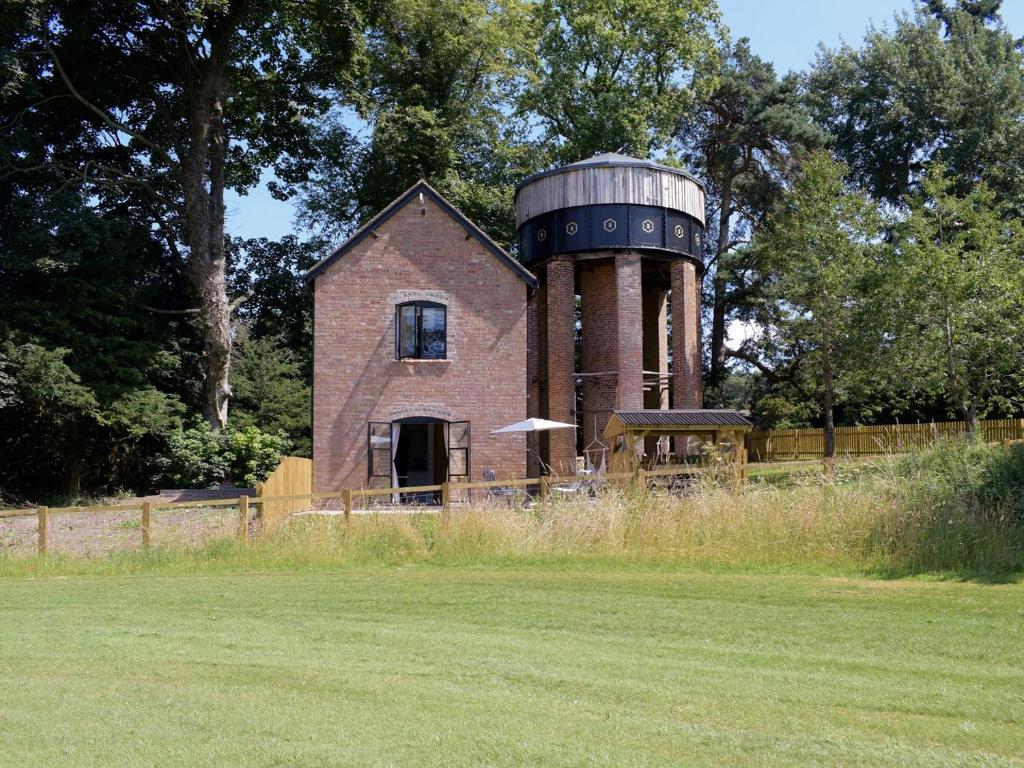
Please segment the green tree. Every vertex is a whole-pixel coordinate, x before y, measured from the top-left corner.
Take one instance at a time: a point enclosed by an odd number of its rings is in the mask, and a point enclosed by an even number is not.
[[[705,278],[709,282],[711,311],[709,366],[704,396],[709,405],[721,405],[727,374],[726,328],[731,317],[748,315],[760,283],[755,250],[745,247],[776,204],[802,152],[823,144],[825,137],[803,106],[796,74],[778,78],[771,64],[751,53],[747,38],[723,48],[715,88],[684,116],[679,133],[686,162],[705,179],[710,220],[705,245],[707,253]]]
[[[82,468],[87,446],[88,436],[99,418],[99,408],[93,391],[81,384],[80,378],[65,362],[69,349],[48,349],[34,344],[12,345],[8,343],[2,354],[7,361],[7,375],[14,381],[5,406],[0,409],[5,428],[0,431],[0,448],[6,464],[4,479],[7,491],[37,490],[36,482],[40,471],[64,478],[67,494],[77,498],[81,485]]]
[[[527,79],[520,103],[523,110],[539,121],[544,145],[550,149],[550,161],[558,164],[580,160],[601,152],[617,151],[645,158],[667,149],[676,134],[680,118],[713,88],[720,40],[725,37],[715,0],[541,0],[531,7],[531,38],[536,40],[536,53],[527,60]]]
[[[893,358],[889,368],[900,373],[895,384],[913,395],[942,394],[949,405],[966,421],[969,434],[976,433],[978,419],[994,411],[1011,414],[1024,404],[1024,250],[1024,233],[1019,221],[1006,216],[992,190],[982,183],[963,195],[956,193],[957,183],[941,164],[932,167],[922,182],[920,190],[908,198],[909,217],[899,226],[896,240],[884,269],[879,317],[884,319],[885,333],[879,334]]]
[[[945,162],[961,193],[983,179],[1002,201],[1012,202],[1018,216],[1024,209],[1024,52],[1001,20],[998,0],[958,0],[954,3],[926,0],[913,16],[897,16],[893,28],[870,29],[860,49],[845,44],[836,50],[822,50],[808,79],[809,103],[816,117],[834,138],[833,149],[850,167],[854,179],[881,199],[900,206],[933,161]]]
[[[856,378],[856,373],[873,364],[864,344],[865,334],[858,328],[865,305],[864,290],[872,263],[869,253],[880,233],[880,223],[874,202],[865,194],[845,184],[846,167],[821,150],[808,159],[766,230],[754,238],[769,277],[761,322],[766,331],[757,343],[762,368],[777,375],[780,370],[788,370],[788,383],[817,398],[824,425],[826,457],[834,456],[834,408],[849,392],[848,384]]]
[[[217,428],[225,426],[230,392],[231,316],[238,304],[227,293],[224,190],[246,191],[258,182],[262,169],[271,166],[286,183],[301,179],[308,170],[309,134],[307,115],[324,111],[330,106],[324,87],[338,83],[357,41],[358,18],[355,6],[318,0],[299,4],[277,0],[191,0],[184,2],[105,0],[42,0],[21,5],[21,13],[0,16],[3,39],[14,42],[17,64],[4,57],[4,67],[16,72],[20,86],[4,103],[18,129],[36,137],[29,149],[5,158],[10,168],[24,173],[43,167],[69,184],[81,185],[100,205],[123,200],[164,236],[168,253],[185,265],[198,306],[188,310],[197,320],[203,336],[203,415]]]
[[[244,333],[236,345],[236,360],[232,372],[232,384],[235,394],[236,412],[232,425],[241,428],[254,425],[265,432],[286,434],[300,455],[311,456],[311,388],[292,352],[271,337],[253,338]]]
[[[533,168],[524,121],[512,115],[511,100],[519,76],[518,64],[528,46],[522,0],[386,0],[376,7],[367,34],[362,66],[351,87],[338,94],[338,105],[319,129],[320,159],[311,181],[303,187],[303,221],[332,238],[348,232],[380,210],[421,177],[426,179],[499,242],[510,243],[513,236],[512,187]]]

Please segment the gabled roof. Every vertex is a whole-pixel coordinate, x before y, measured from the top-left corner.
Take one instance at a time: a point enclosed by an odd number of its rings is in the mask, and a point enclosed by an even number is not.
[[[752,427],[752,423],[738,411],[723,409],[678,409],[668,410],[645,409],[641,410],[617,410],[612,413],[624,424],[640,426],[729,426]]]
[[[375,233],[375,229],[385,223],[417,194],[422,194],[432,200],[453,219],[462,226],[468,235],[473,237],[531,287],[537,287],[538,280],[522,265],[507,253],[425,181],[421,179],[382,210],[327,256],[307,271],[304,276],[305,282],[310,283],[322,271],[344,255],[367,236]]]

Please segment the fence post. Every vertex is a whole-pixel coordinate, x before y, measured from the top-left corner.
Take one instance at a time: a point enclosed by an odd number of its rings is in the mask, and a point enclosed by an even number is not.
[[[647,488],[646,472],[642,467],[638,467],[635,474],[635,478],[638,490],[639,490],[646,494]]]
[[[539,487],[540,503],[542,511],[547,511],[549,488],[549,477],[546,475],[541,475],[540,480]]]
[[[342,493],[343,493],[344,518],[347,523],[350,519],[353,507],[353,495],[351,489],[344,489]]]
[[[149,549],[150,545],[150,534],[151,512],[151,502],[143,502],[142,507],[142,520],[141,525],[142,545],[144,549]]]
[[[451,501],[450,494],[450,484],[444,481],[441,485],[442,507],[444,512],[447,513],[450,511],[450,505]]]
[[[238,537],[242,544],[246,544],[248,540],[249,504],[249,498],[246,494],[239,497],[238,512]]]
[[[48,507],[42,506],[38,508],[38,552],[41,556],[47,554],[47,539],[48,517]]]

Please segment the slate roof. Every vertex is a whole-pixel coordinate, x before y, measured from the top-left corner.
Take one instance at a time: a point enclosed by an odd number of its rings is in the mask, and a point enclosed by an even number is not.
[[[753,427],[752,423],[738,411],[723,409],[676,409],[670,410],[645,409],[641,410],[617,410],[612,413],[624,424],[634,426],[738,426]]]
[[[304,276],[305,283],[310,283],[321,272],[344,255],[367,236],[374,233],[376,228],[381,226],[416,195],[421,193],[432,200],[458,223],[462,226],[468,236],[472,236],[501,261],[529,286],[536,287],[538,283],[537,278],[491,239],[424,180],[422,178],[377,214],[326,257],[309,269]]]

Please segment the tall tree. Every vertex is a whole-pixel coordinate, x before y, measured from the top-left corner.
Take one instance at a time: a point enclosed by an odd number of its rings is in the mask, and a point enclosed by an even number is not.
[[[544,144],[551,148],[551,162],[566,164],[602,152],[617,151],[645,158],[666,150],[675,135],[680,117],[713,88],[719,44],[724,34],[715,0],[542,0],[532,6],[532,37],[537,40],[537,51],[528,61],[528,80],[520,102],[524,110],[539,121]]]
[[[962,193],[983,179],[1003,201],[1011,202],[1018,215],[1024,211],[1024,50],[1001,21],[999,0],[923,0],[915,15],[896,17],[893,28],[869,29],[862,48],[844,45],[836,50],[822,50],[808,79],[809,103],[821,124],[834,136],[833,150],[848,163],[855,179],[879,198],[900,206],[934,160],[945,163]]]
[[[710,363],[704,395],[709,405],[720,405],[727,373],[726,325],[733,316],[750,313],[745,308],[758,286],[757,252],[745,246],[777,203],[782,189],[802,151],[821,145],[825,138],[802,105],[798,76],[791,74],[779,79],[772,65],[751,53],[746,37],[723,49],[715,87],[692,111],[685,114],[679,133],[688,164],[704,177],[708,199],[709,223],[715,223],[705,241],[711,310]]]
[[[864,307],[864,287],[870,266],[869,251],[880,230],[875,203],[862,192],[845,186],[846,166],[832,160],[826,152],[818,151],[804,165],[792,188],[785,194],[778,214],[773,217],[768,228],[755,238],[754,247],[760,251],[769,279],[761,322],[766,331],[758,342],[760,359],[770,359],[775,372],[787,367],[790,382],[817,396],[824,425],[826,457],[834,456],[834,408],[846,389],[848,377],[872,358],[866,352],[858,323]]]
[[[956,192],[957,183],[940,163],[930,169],[917,192],[908,199],[909,217],[902,223],[885,267],[880,315],[887,329],[880,337],[893,357],[888,368],[899,371],[898,387],[918,396],[938,393],[966,421],[969,434],[975,434],[978,420],[993,411],[1012,414],[1024,403],[1024,234],[1020,221],[1006,216],[992,191],[982,183],[962,196]]]
[[[367,35],[362,67],[351,88],[338,95],[338,104],[320,130],[321,158],[311,182],[304,187],[302,219],[324,234],[334,236],[346,233],[381,209],[422,176],[496,239],[507,243],[512,241],[512,186],[532,169],[523,121],[511,115],[511,99],[520,76],[517,63],[528,46],[522,0],[385,0],[376,7]]]
[[[324,86],[334,83],[351,59],[358,21],[354,6],[318,0],[299,4],[277,0],[43,0],[23,6],[25,14],[4,25],[16,31],[4,36],[16,42],[20,84],[17,98],[6,103],[14,112],[16,125],[35,130],[36,145],[9,164],[16,171],[42,167],[86,188],[100,200],[126,199],[164,235],[168,251],[185,264],[199,307],[187,310],[199,320],[203,337],[203,413],[211,426],[226,425],[230,393],[231,317],[241,299],[228,296],[224,194],[228,188],[243,193],[257,183],[262,169],[271,165],[285,182],[301,178],[308,169],[308,114],[328,109]]]

